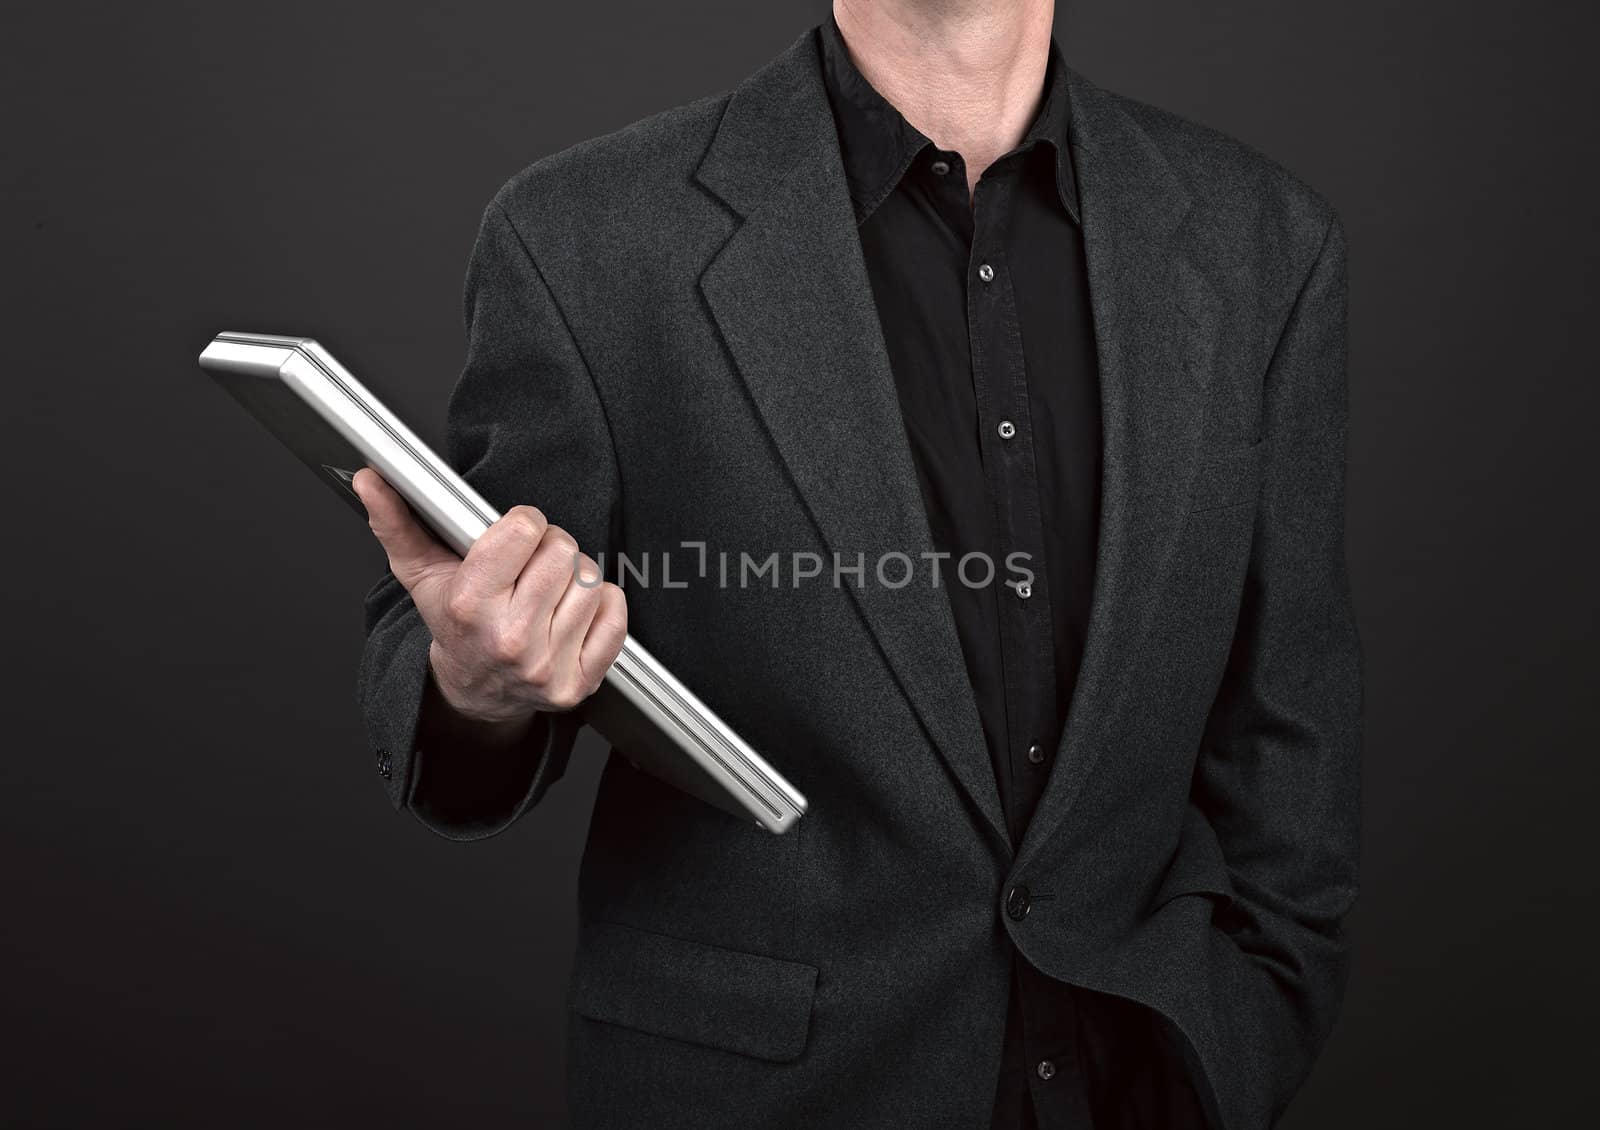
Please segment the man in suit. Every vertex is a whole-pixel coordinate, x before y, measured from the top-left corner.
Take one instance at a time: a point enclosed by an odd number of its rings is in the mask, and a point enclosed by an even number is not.
[[[808,796],[811,810],[789,834],[772,836],[609,757],[580,874],[580,937],[570,996],[569,1102],[576,1125],[663,1127],[1267,1127],[1283,1110],[1328,1035],[1347,972],[1342,922],[1356,895],[1360,657],[1344,569],[1344,237],[1332,208],[1284,170],[1225,136],[1100,89],[1062,62],[1049,1],[836,0],[832,16],[739,86],[542,159],[507,182],[485,211],[466,284],[467,364],[448,406],[449,459],[505,515],[462,561],[436,543],[371,470],[355,480],[391,569],[369,595],[361,700],[390,800],[455,840],[497,834],[539,801],[564,769],[588,698],[630,630]],[[671,584],[598,582],[606,562],[684,551],[715,563]]]

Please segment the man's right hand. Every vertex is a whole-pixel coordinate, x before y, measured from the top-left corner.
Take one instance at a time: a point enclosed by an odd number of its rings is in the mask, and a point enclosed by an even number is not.
[[[600,581],[600,570],[563,529],[549,524],[539,510],[530,506],[515,506],[494,523],[461,559],[418,522],[404,499],[371,468],[362,468],[351,483],[368,512],[369,525],[386,552],[391,572],[408,592],[433,637],[429,655],[434,681],[445,702],[464,718],[498,728],[525,726],[538,711],[569,711],[596,690],[621,649],[627,630],[626,598],[616,584]]]

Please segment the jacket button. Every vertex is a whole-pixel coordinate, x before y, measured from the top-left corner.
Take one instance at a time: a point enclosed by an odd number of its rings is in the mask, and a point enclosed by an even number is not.
[[[386,749],[378,749],[376,753],[378,771],[385,780],[392,779],[392,758],[390,752]]]
[[[1029,892],[1025,885],[1017,885],[1010,890],[1006,898],[1005,907],[1007,915],[1015,921],[1020,921],[1027,916],[1031,908],[1031,902]]]

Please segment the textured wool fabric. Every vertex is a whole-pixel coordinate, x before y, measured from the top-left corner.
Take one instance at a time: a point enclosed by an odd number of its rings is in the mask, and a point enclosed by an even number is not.
[[[775,837],[656,781],[613,754],[604,770],[583,863],[569,1046],[569,1106],[578,1127],[974,1127],[988,1124],[1013,955],[1151,1029],[1169,1059],[1135,1067],[1108,1059],[1096,1074],[1096,1126],[1161,1126],[1141,1078],[1180,1069],[1219,1128],[1249,1130],[1271,1125],[1303,1079],[1332,1024],[1348,968],[1341,923],[1356,895],[1361,660],[1343,563],[1344,239],[1329,205],[1285,171],[1226,137],[1070,75],[1073,144],[1101,375],[1105,473],[1091,615],[1082,669],[1049,781],[1020,846],[1012,850],[948,602],[930,585],[833,584],[629,585],[630,630],[805,793],[812,807],[793,832]],[[812,30],[741,85],[542,159],[508,181],[486,210],[467,279],[467,364],[449,404],[447,457],[498,508],[534,502],[595,556],[670,551],[702,541],[708,554],[920,555],[932,547],[855,226]],[[407,596],[388,575],[369,593],[359,699],[392,803],[455,839],[495,834],[544,796],[566,766],[579,716],[546,718],[523,747],[488,765],[465,750],[416,743],[430,640]],[[1008,895],[1029,891],[1027,915],[1007,916]]]

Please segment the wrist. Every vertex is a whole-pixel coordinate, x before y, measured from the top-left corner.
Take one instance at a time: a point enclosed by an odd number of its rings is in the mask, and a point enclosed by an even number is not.
[[[433,737],[491,748],[509,747],[519,742],[533,726],[537,716],[536,710],[505,718],[487,718],[479,716],[453,702],[439,679],[430,653],[423,698],[422,715],[425,727]]]

